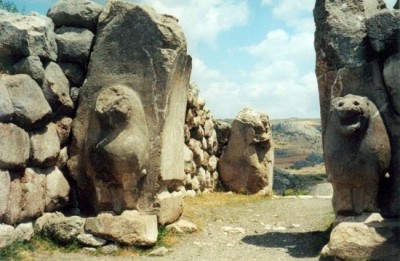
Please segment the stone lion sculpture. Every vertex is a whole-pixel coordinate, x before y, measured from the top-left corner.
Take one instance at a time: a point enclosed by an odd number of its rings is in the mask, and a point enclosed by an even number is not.
[[[86,145],[89,152],[90,169],[86,172],[96,189],[96,211],[113,211],[118,214],[125,209],[135,209],[139,191],[140,182],[146,174],[149,158],[149,139],[147,125],[144,110],[140,99],[134,90],[122,85],[115,85],[103,89],[99,94],[96,101],[94,115],[91,120],[90,129],[92,132],[91,138],[86,140]]]
[[[324,145],[325,161],[328,179],[332,184],[334,189],[333,204],[336,214],[341,215],[358,215],[364,212],[378,212],[378,195],[379,185],[389,168],[391,157],[391,149],[388,135],[383,121],[375,105],[365,97],[350,95],[344,97],[339,97],[332,100],[324,137]]]

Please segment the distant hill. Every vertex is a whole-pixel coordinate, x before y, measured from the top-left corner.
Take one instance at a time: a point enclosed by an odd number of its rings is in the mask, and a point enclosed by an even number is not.
[[[275,144],[275,166],[279,168],[285,168],[290,166],[295,162],[304,160],[307,158],[315,158],[314,156],[318,155],[322,158],[322,147],[321,124],[320,119],[305,119],[289,118],[291,119],[273,120],[271,121],[272,125],[273,136]]]

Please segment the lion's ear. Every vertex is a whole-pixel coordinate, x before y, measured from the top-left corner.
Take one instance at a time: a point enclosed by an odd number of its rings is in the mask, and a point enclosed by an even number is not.
[[[364,104],[365,103],[368,107],[369,105],[369,99],[366,97],[361,97]]]

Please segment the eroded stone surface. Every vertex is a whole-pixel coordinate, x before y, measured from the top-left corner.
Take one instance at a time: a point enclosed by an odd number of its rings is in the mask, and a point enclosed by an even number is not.
[[[29,136],[24,130],[13,124],[4,124],[0,123],[0,169],[23,169],[26,165],[28,161],[30,151]]]
[[[268,116],[264,113],[260,113],[250,109],[243,109],[236,118],[233,123],[230,138],[228,144],[225,148],[219,162],[219,171],[222,182],[230,189],[237,192],[245,192],[256,193],[267,188],[266,193],[272,193],[273,173],[273,162],[274,158],[273,149],[273,144],[270,125]]]
[[[32,166],[41,167],[51,167],[55,165],[57,161],[59,155],[60,149],[60,140],[56,128],[56,124],[50,123],[45,127],[37,131],[31,133],[30,138],[31,150],[30,152],[31,156],[31,160]]]

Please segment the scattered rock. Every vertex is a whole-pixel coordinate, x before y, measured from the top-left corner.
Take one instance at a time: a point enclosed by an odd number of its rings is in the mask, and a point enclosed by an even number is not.
[[[82,233],[77,236],[77,241],[82,244],[86,246],[95,247],[99,247],[105,245],[107,241],[103,239],[96,237],[90,234],[88,234]]]
[[[189,234],[198,231],[198,229],[196,225],[191,222],[181,219],[176,222],[167,226],[166,227],[167,230],[171,230],[180,233],[187,233]]]
[[[157,217],[154,215],[141,215],[136,211],[125,211],[119,216],[114,216],[110,214],[100,214],[96,217],[87,219],[85,225],[85,231],[99,237],[108,239],[118,243],[139,246],[150,246],[156,243],[158,234],[157,225]]]
[[[245,233],[245,229],[238,227],[234,227],[225,226],[221,227],[221,230],[226,233],[231,234],[243,234]]]
[[[15,234],[14,227],[10,226],[11,225],[0,224],[0,249],[6,248],[15,242]]]
[[[86,221],[82,218],[77,216],[67,217],[60,216],[48,218],[47,222],[43,223],[42,233],[47,236],[52,238],[58,242],[65,244],[74,242],[79,234],[83,233],[83,228]]]
[[[149,256],[164,256],[170,251],[165,247],[160,247],[149,253]]]
[[[104,253],[105,254],[111,254],[117,252],[119,250],[118,246],[114,244],[109,244],[111,245],[107,245],[100,248],[100,252]]]

